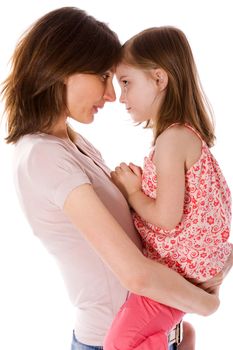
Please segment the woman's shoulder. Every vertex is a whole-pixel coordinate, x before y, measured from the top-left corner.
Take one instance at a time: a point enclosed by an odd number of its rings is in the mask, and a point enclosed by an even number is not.
[[[44,134],[33,134],[31,135],[26,135],[21,137],[16,146],[14,157],[14,166],[15,172],[24,172],[28,174],[30,178],[40,182],[40,183],[48,181],[56,183],[59,180],[64,179],[73,174],[83,176],[84,172],[83,168],[80,163],[78,158],[75,155],[75,145],[70,141],[61,139],[52,135]]]
[[[52,135],[40,133],[35,133],[22,136],[16,144],[14,153],[14,157],[15,163],[20,164],[21,167],[24,166],[28,168],[38,169],[41,173],[43,169],[48,169],[57,166],[63,166],[63,164],[73,163],[73,153],[71,149],[73,146],[64,140],[59,138]]]
[[[28,134],[20,137],[21,138],[17,141],[16,146],[21,145],[30,145],[49,144],[58,144],[62,142],[62,138],[61,140],[60,138],[50,134],[37,132],[37,133]]]

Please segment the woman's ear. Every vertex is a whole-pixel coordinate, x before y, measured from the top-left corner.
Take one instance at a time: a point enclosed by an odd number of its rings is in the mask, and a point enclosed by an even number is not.
[[[168,82],[168,75],[164,69],[160,68],[155,68],[157,69],[153,69],[152,72],[153,79],[154,79],[159,90],[162,91],[166,89]]]

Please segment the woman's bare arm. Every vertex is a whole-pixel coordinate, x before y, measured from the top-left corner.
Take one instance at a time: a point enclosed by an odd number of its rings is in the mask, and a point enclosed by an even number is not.
[[[190,313],[197,313],[203,315],[208,315],[214,312],[218,308],[219,302],[218,297],[209,294],[188,282],[176,272],[156,262],[146,258],[135,245],[117,222],[107,210],[94,191],[91,185],[85,184],[73,190],[68,196],[64,205],[64,211],[71,221],[82,234],[98,254],[127,289],[137,294],[146,296],[157,301]]]

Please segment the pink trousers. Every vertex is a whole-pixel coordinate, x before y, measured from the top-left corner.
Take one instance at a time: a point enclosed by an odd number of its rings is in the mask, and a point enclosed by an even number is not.
[[[116,316],[104,341],[104,350],[168,350],[168,332],[181,320],[184,315],[181,311],[159,303],[152,300],[146,297],[136,295],[132,293],[123,305]]]

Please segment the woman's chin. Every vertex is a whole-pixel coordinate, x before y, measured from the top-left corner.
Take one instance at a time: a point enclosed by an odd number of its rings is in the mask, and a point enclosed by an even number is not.
[[[94,114],[92,114],[88,115],[79,117],[70,117],[74,120],[79,123],[84,124],[91,124],[94,120]]]

